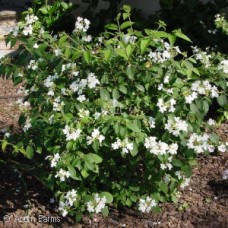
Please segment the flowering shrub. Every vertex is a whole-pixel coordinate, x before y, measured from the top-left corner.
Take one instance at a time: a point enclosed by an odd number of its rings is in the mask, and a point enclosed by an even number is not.
[[[169,200],[176,202],[179,195],[178,187],[184,188],[189,182],[191,174],[191,166],[196,164],[195,157],[203,152],[207,154],[217,151],[225,152],[227,145],[222,143],[213,131],[215,121],[206,117],[213,101],[224,107],[227,103],[227,63],[222,55],[204,52],[195,47],[192,57],[183,52],[174,44],[177,38],[192,42],[179,30],[168,33],[160,29],[139,31],[133,29],[133,23],[130,19],[130,6],[124,6],[122,12],[117,15],[116,24],[107,24],[106,32],[97,37],[93,37],[86,33],[91,22],[78,16],[72,36],[61,32],[58,36],[53,36],[43,28],[38,17],[29,14],[8,37],[8,42],[14,43],[17,38],[22,43],[17,57],[13,59],[6,58],[1,61],[0,72],[8,78],[11,74],[15,84],[23,82],[26,96],[24,101],[26,105],[22,103],[23,111],[19,120],[22,130],[20,135],[12,136],[2,141],[3,151],[9,143],[13,144],[14,152],[21,152],[42,168],[41,178],[54,192],[59,201],[59,209],[63,216],[70,214],[80,219],[84,212],[108,214],[108,204],[137,207],[141,212],[159,211],[159,203]],[[125,21],[120,24],[120,19]]]

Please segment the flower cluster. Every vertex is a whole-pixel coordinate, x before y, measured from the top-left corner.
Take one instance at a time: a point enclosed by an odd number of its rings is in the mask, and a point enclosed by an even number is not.
[[[71,207],[73,206],[74,202],[76,202],[77,198],[77,191],[73,189],[70,191],[68,191],[64,197],[64,200],[66,201],[60,201],[59,206],[59,210],[61,213],[64,218],[67,215],[70,208]]]
[[[183,174],[182,175],[180,171],[176,171],[175,174],[177,178],[177,179],[181,180],[181,183],[180,188],[183,189],[188,186],[189,186],[190,180],[190,178],[186,178]]]
[[[187,122],[183,120],[180,119],[180,117],[174,117],[173,119],[169,119],[167,123],[165,125],[165,129],[169,131],[169,132],[175,136],[179,136],[181,131],[186,132],[187,132],[188,126]]]
[[[149,213],[152,209],[153,207],[157,206],[157,204],[155,200],[148,196],[147,195],[146,199],[140,199],[139,202],[139,210],[144,213],[147,212],[145,213]]]
[[[118,138],[117,137],[117,141],[113,143],[112,142],[112,146],[113,150],[117,150],[121,148],[123,153],[130,153],[128,152],[133,150],[133,144],[132,142],[131,144],[127,138],[122,141]]]
[[[101,197],[98,197],[100,196],[96,193],[94,196],[94,199],[86,203],[87,207],[87,210],[91,213],[100,213],[101,211],[105,206],[107,199],[105,196]]]
[[[215,148],[216,147],[212,144],[210,144],[210,138],[209,134],[205,133],[203,135],[199,135],[195,133],[193,133],[190,137],[188,141],[187,145],[189,149],[194,149],[196,153],[201,153],[209,151],[210,152],[214,152]]]
[[[75,24],[75,28],[74,32],[87,32],[87,29],[88,31],[90,25],[90,21],[88,19],[84,19],[81,17],[77,17],[76,23]]]
[[[123,37],[123,39],[124,43],[129,44],[127,43],[134,44],[136,42],[137,38],[136,36],[132,36],[128,34],[125,34]]]
[[[228,74],[228,60],[225,60],[221,61],[218,67],[218,69],[222,70],[225,74]]]
[[[56,178],[59,177],[61,182],[65,181],[67,177],[68,179],[70,177],[70,175],[69,171],[66,171],[61,168],[56,174],[55,176]]]
[[[63,130],[64,135],[65,133],[66,139],[67,141],[74,140],[76,140],[80,137],[81,129],[76,129],[69,127],[71,126],[66,125],[64,129]]]
[[[32,118],[28,117],[27,116],[26,121],[23,127],[23,131],[25,132],[32,127],[31,123],[31,119]]]
[[[155,41],[160,43],[160,47],[158,47],[155,51],[151,51],[148,55],[152,62],[157,63],[162,63],[171,58],[172,58],[172,53],[174,49],[176,53],[177,52],[180,53],[180,51],[178,47],[171,47],[169,43],[165,42],[162,40],[155,40]]]
[[[103,143],[101,142],[106,138],[101,134],[100,133],[99,129],[94,129],[91,135],[92,136],[87,136],[87,143],[88,145],[92,144],[96,139],[97,141],[98,139],[99,143]]]
[[[185,97],[186,104],[187,103],[191,104],[199,95],[210,96],[213,98],[217,97],[219,96],[219,92],[217,87],[214,85],[212,86],[209,82],[208,80],[202,81],[196,80],[198,81],[193,82],[191,86],[191,91],[189,95]]]
[[[27,69],[31,69],[34,70],[34,71],[38,69],[38,63],[34,60],[30,60],[30,61],[27,67],[29,68]]]
[[[168,153],[169,154],[173,154],[171,155],[177,154],[178,147],[179,146],[175,143],[168,145],[167,143],[160,141],[157,142],[157,139],[158,138],[150,136],[152,137],[147,137],[145,140],[144,146],[148,149],[151,154],[158,155],[164,155]]]
[[[175,110],[175,109],[174,105],[176,104],[176,100],[172,98],[169,100],[165,102],[163,98],[159,98],[157,104],[158,108],[159,106],[159,110],[161,113],[168,112],[174,112]]]
[[[89,73],[87,77],[87,79],[78,79],[70,84],[70,90],[75,93],[76,91],[78,95],[77,101],[81,102],[86,100],[86,98],[84,94],[82,94],[85,87],[87,86],[91,89],[95,88],[97,84],[100,84],[99,80],[97,78],[94,73]]]
[[[38,17],[34,15],[30,14],[32,15],[26,15],[25,19],[25,23],[22,28],[23,28],[23,32],[22,30],[23,35],[28,36],[28,35],[32,35],[33,31],[33,25],[38,19]],[[17,35],[16,32],[15,34]]]
[[[228,35],[228,23],[225,19],[225,17],[220,15],[221,14],[216,14],[215,17],[215,23],[216,27],[222,29],[226,35],[227,33]]]
[[[55,153],[57,154],[54,154],[54,156],[47,156],[46,159],[52,158],[51,159],[51,167],[55,167],[60,159],[60,157],[59,153]]]

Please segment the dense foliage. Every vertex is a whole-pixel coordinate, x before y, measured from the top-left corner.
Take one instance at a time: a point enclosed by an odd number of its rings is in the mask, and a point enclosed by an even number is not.
[[[192,165],[196,164],[196,155],[203,153],[225,152],[227,145],[223,144],[213,130],[216,121],[206,118],[213,101],[224,107],[227,103],[227,71],[228,63],[222,54],[203,51],[191,44],[191,40],[179,30],[166,33],[164,23],[159,22],[157,30],[146,29],[140,32],[133,29],[134,22],[131,21],[131,7],[125,6],[117,16],[116,23],[106,25],[104,33],[97,37],[87,34],[90,24],[89,20],[78,17],[72,35],[64,33],[54,35],[47,30],[37,16],[28,11],[24,21],[21,21],[6,40],[13,45],[19,39],[21,43],[18,54],[14,59],[7,57],[1,60],[0,74],[7,78],[11,75],[15,84],[23,82],[26,98],[19,104],[22,112],[19,120],[22,130],[20,135],[11,135],[7,132],[2,143],[3,152],[8,145],[12,145],[13,153],[23,153],[40,171],[39,176],[52,190],[59,201],[59,209],[63,216],[71,213],[79,220],[84,212],[108,214],[108,205],[136,207],[142,212],[159,211],[159,203],[167,201],[177,201],[179,195],[178,187],[184,188],[190,180]],[[178,39],[184,40],[193,46],[191,57],[174,44]]]

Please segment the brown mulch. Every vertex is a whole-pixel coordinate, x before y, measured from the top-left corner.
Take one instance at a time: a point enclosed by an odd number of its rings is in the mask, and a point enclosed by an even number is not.
[[[193,174],[189,187],[182,191],[182,196],[177,204],[168,203],[162,204],[162,214],[157,214],[153,213],[149,214],[144,214],[128,209],[119,210],[112,208],[108,218],[103,218],[100,214],[93,219],[85,218],[80,224],[75,222],[71,217],[63,218],[57,212],[58,205],[55,203],[50,203],[51,193],[46,190],[33,176],[25,172],[19,172],[12,163],[9,165],[0,162],[0,171],[1,176],[0,183],[0,227],[60,227],[130,227],[165,227],[184,228],[182,227],[216,228],[228,228],[228,182],[222,179],[222,174],[225,169],[228,169],[228,157],[226,153],[215,156],[200,156],[198,159],[198,164],[193,170]],[[18,108],[14,104],[17,99],[19,87],[13,87],[11,81],[0,79],[0,130],[4,125],[13,125],[15,124],[19,114]],[[228,125],[224,124],[218,130],[223,139],[227,141],[228,135]],[[2,157],[0,153],[0,161]]]

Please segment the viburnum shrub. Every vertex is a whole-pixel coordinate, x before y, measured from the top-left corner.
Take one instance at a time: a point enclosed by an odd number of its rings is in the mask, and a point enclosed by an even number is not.
[[[63,216],[75,215],[78,220],[85,213],[91,214],[100,213],[108,215],[108,205],[134,207],[143,212],[159,211],[159,203],[167,201],[177,201],[179,194],[178,187],[184,188],[189,182],[191,174],[191,167],[196,164],[196,156],[203,153],[208,154],[218,151],[225,152],[227,145],[221,142],[214,132],[215,120],[209,118],[207,114],[211,106],[217,103],[221,106],[227,105],[227,61],[222,55],[201,50],[193,46],[193,54],[183,53],[175,43],[176,39],[183,39],[191,45],[189,38],[177,30],[170,33],[165,32],[164,24],[160,22],[157,30],[135,31],[130,16],[131,8],[126,5],[117,16],[116,23],[108,24],[105,32],[98,37],[93,37],[87,34],[91,22],[78,16],[72,36],[64,33],[53,36],[43,28],[38,17],[28,14],[25,21],[19,23],[17,28],[8,36],[8,42],[14,43],[18,39],[21,43],[17,57],[3,59],[0,68],[1,74],[8,78],[11,74],[15,84],[23,82],[25,98],[20,104],[22,113],[19,120],[22,130],[21,134],[15,136],[7,134],[2,142],[2,148],[12,144],[14,152],[21,152],[38,166],[42,168],[42,180],[52,189],[59,201],[59,209]]]

